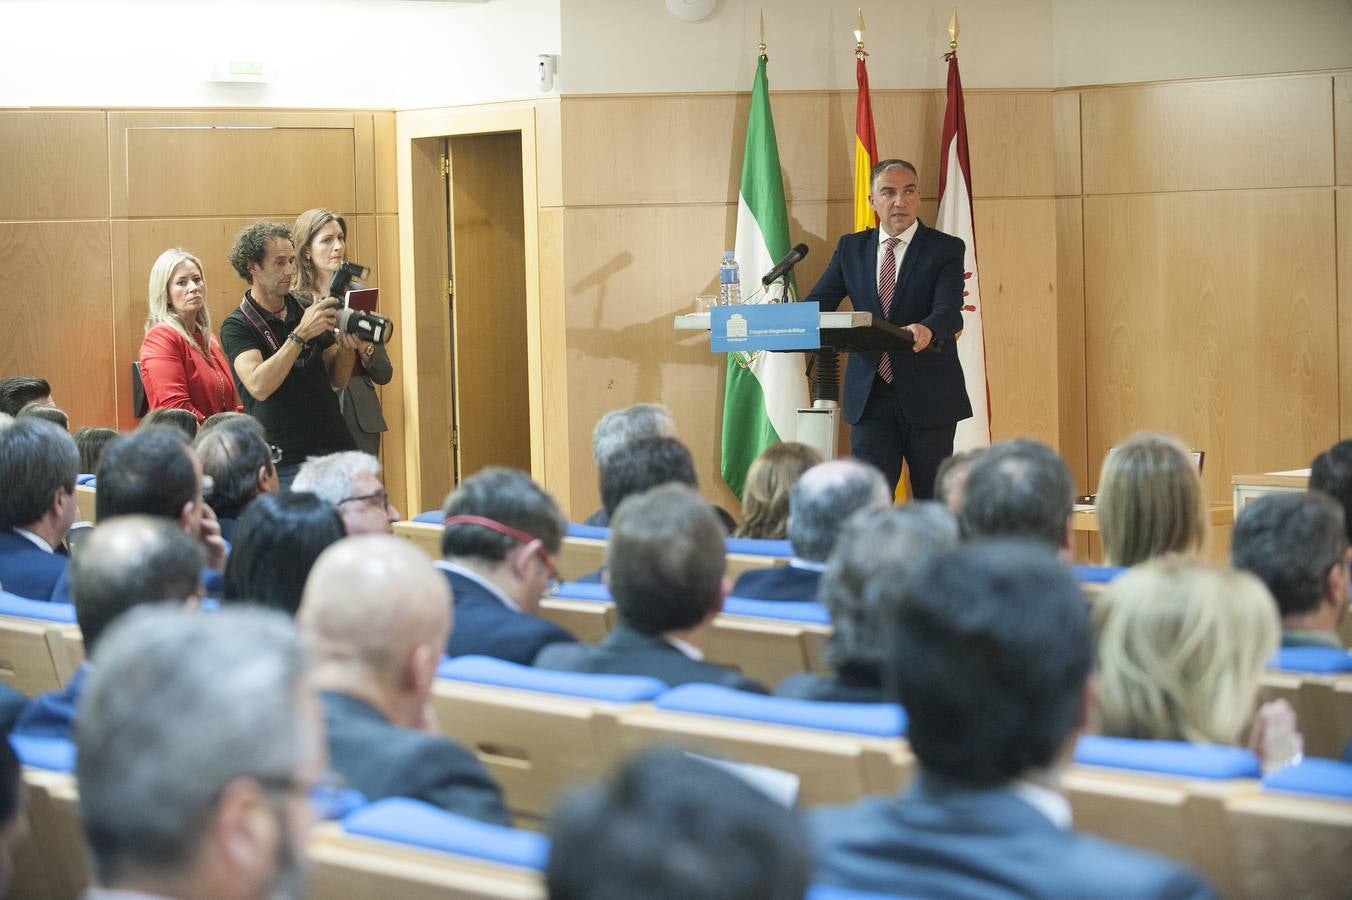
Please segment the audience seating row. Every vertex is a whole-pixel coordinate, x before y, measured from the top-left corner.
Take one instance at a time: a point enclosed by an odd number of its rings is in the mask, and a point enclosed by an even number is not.
[[[30,600],[0,591],[0,681],[31,697],[64,686],[83,660],[83,647],[73,605]]]

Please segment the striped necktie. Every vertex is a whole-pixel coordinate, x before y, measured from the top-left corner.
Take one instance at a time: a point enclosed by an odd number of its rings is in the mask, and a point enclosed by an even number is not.
[[[878,278],[878,294],[883,317],[889,319],[897,274],[895,247],[900,239],[892,236],[884,241],[885,248]],[[893,376],[889,353],[885,352],[881,354],[878,371],[884,383],[892,384]]]

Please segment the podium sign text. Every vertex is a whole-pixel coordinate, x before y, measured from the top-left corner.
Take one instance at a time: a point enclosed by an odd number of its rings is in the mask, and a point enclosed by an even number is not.
[[[790,302],[712,307],[710,311],[711,348],[714,352],[815,350],[820,347],[819,306],[818,302]]]

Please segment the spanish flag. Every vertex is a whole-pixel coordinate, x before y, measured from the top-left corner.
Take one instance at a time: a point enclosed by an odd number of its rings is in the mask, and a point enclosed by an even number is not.
[[[878,160],[878,155],[865,58],[866,54],[861,48],[856,53],[858,90],[856,112],[856,129],[854,179],[854,231],[861,231],[877,227],[878,219],[869,202],[871,168]]]

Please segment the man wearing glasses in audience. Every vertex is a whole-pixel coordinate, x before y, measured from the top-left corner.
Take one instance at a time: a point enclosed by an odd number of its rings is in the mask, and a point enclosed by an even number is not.
[[[347,451],[309,459],[301,467],[291,487],[292,491],[313,493],[330,503],[338,510],[349,536],[374,533],[393,533],[392,524],[402,519],[399,510],[392,505],[379,478],[381,466],[375,457],[359,451]]]

